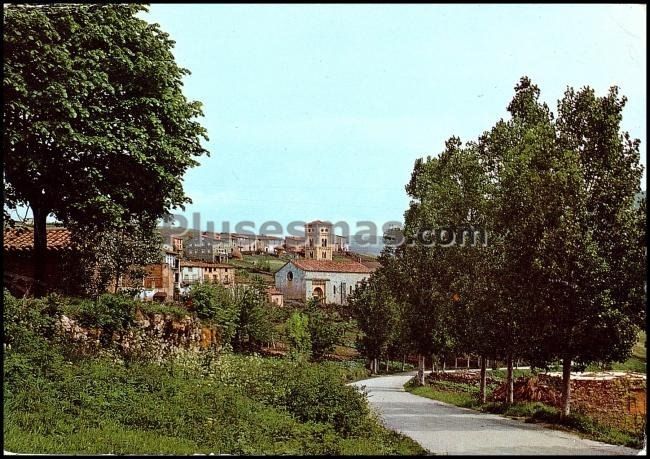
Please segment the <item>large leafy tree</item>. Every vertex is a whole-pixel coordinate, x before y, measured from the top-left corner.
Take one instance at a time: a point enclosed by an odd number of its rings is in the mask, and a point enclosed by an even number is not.
[[[496,245],[498,265],[494,269],[494,290],[514,329],[520,330],[503,350],[526,356],[533,364],[544,365],[559,359],[563,365],[563,416],[570,412],[570,373],[573,362],[582,365],[596,361],[621,360],[628,355],[635,340],[639,324],[644,323],[643,294],[644,257],[642,247],[645,236],[639,215],[632,204],[640,182],[638,143],[620,130],[621,112],[626,99],[619,99],[615,87],[605,97],[597,98],[589,87],[577,92],[569,88],[559,105],[557,120],[545,104],[539,102],[540,89],[527,78],[522,78],[508,108],[512,116],[508,122],[501,121],[480,139],[481,153],[489,166],[488,172],[495,185],[490,204],[493,213],[491,239]]]
[[[147,7],[127,4],[71,5],[39,6],[10,5],[5,8],[3,52],[4,57],[3,104],[4,129],[3,145],[5,204],[9,210],[25,204],[32,208],[34,220],[35,251],[37,258],[46,248],[46,217],[52,215],[70,227],[124,227],[136,217],[156,220],[176,207],[191,202],[183,192],[182,178],[187,169],[198,164],[195,158],[207,152],[201,145],[201,138],[207,139],[205,130],[195,119],[202,115],[200,103],[188,101],[182,93],[182,77],[190,72],[176,65],[172,51],[174,43],[160,27],[136,17]]]
[[[639,161],[639,141],[631,139],[629,133],[621,131],[622,110],[627,99],[618,96],[618,89],[614,86],[604,97],[597,97],[591,88],[586,87],[576,92],[570,87],[558,104],[557,137],[557,160],[554,164],[554,179],[549,187],[558,198],[549,214],[553,215],[553,225],[547,225],[540,240],[535,258],[536,274],[546,281],[540,292],[539,324],[543,325],[538,333],[540,356],[547,359],[555,358],[563,360],[564,385],[562,414],[567,416],[570,411],[570,371],[572,362],[583,365],[596,361],[620,361],[629,357],[640,327],[645,327],[644,284],[646,259],[645,250],[645,215],[635,208],[635,197],[638,192],[642,170]]]

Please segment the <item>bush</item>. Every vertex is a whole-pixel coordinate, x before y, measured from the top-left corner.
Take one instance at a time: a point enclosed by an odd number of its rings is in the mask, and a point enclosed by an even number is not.
[[[308,317],[304,314],[295,312],[287,319],[285,326],[288,343],[290,351],[290,356],[295,359],[299,359],[303,360],[308,358],[311,353],[311,337],[309,331]]]
[[[238,309],[230,293],[225,287],[220,284],[201,283],[193,286],[188,296],[189,302],[191,307],[197,314],[199,318],[218,325],[221,330],[221,334],[224,343],[230,343],[235,335],[238,315]]]
[[[360,453],[369,454],[420,453],[422,449],[396,434],[387,432],[370,416],[364,396],[342,383],[340,367],[312,364],[301,365],[287,360],[225,355],[207,368],[201,365],[201,357],[187,357],[158,364],[136,362],[126,367],[103,358],[83,359],[73,366],[60,359],[56,362],[57,374],[39,374],[28,380],[6,379],[4,404],[5,416],[4,432],[6,449],[15,452],[85,454],[111,453],[116,454],[189,454],[193,453],[238,454],[332,454]],[[6,361],[13,365],[18,357],[23,359],[25,366],[34,372],[40,363],[33,355],[8,353]],[[49,347],[54,353],[58,348],[54,345]]]
[[[308,320],[307,326],[311,340],[311,349],[313,360],[320,360],[328,353],[333,352],[335,346],[340,340],[343,334],[344,329],[337,321],[336,312],[328,313],[321,309],[319,303],[313,299],[308,301],[306,311]]]

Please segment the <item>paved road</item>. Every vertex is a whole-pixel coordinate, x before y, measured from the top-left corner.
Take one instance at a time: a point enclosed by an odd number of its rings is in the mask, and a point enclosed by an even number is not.
[[[371,405],[380,415],[385,425],[412,438],[434,454],[475,454],[490,455],[494,454],[569,455],[636,455],[638,450],[582,439],[574,435],[515,420],[458,407],[411,394],[404,391],[403,386],[415,373],[404,375],[377,377],[352,383],[358,387],[365,386],[368,392]]]

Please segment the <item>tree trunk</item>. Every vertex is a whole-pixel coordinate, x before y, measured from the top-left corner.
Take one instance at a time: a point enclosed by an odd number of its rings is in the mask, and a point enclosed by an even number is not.
[[[46,291],[45,278],[45,262],[47,254],[47,241],[46,220],[48,213],[47,211],[34,205],[32,208],[34,223],[34,249],[32,253],[32,261],[34,268],[34,296],[39,297],[45,295]]]
[[[443,359],[442,369],[443,373],[445,372],[446,368],[446,358]]]
[[[467,360],[467,369],[471,368],[470,367],[470,358],[468,355]]]
[[[507,382],[506,403],[511,405],[514,401],[514,389],[513,366],[513,361],[512,356],[508,355],[507,358]]]
[[[418,385],[423,386],[425,385],[424,376],[424,356],[422,355],[418,355],[418,371],[417,375]]]
[[[563,360],[563,372],[562,395],[562,403],[561,418],[566,418],[570,413],[570,406],[571,390],[570,386],[571,366],[571,361],[570,357],[565,356]]]
[[[389,371],[389,358],[387,355],[386,366],[386,373],[390,372]]]
[[[480,360],[480,403],[486,403],[486,374],[487,362],[485,357],[481,355]]]
[[[406,355],[403,355],[402,363],[401,367],[401,371],[404,372],[405,370],[405,365]]]
[[[374,374],[378,374],[379,372],[380,371],[378,358],[375,357],[374,360]]]

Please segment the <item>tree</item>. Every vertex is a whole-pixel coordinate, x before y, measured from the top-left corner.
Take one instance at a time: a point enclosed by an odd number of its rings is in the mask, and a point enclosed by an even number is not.
[[[290,352],[289,354],[291,358],[299,360],[304,360],[308,359],[311,353],[311,338],[309,332],[309,320],[307,315],[298,312],[294,312],[287,320],[285,324],[286,328],[286,333],[289,345]]]
[[[413,200],[405,215],[405,229],[406,244],[396,248],[392,279],[402,279],[396,282],[394,292],[406,306],[404,312],[416,349],[420,355],[419,383],[424,384],[424,356],[429,355],[439,356],[459,347],[459,330],[468,328],[458,318],[457,303],[453,300],[458,294],[456,280],[465,268],[462,254],[482,241],[474,240],[475,230],[479,230],[482,222],[483,172],[473,145],[463,148],[460,139],[453,137],[446,142],[445,150],[437,157],[416,160],[410,183],[405,188]]]
[[[372,274],[369,280],[363,280],[349,299],[350,308],[362,334],[357,343],[358,350],[369,359],[371,371],[376,374],[378,370],[377,359],[385,353],[393,335],[394,328],[397,324],[397,315],[396,304],[387,287],[380,269]]]
[[[66,259],[67,277],[66,281],[70,284],[70,290],[75,290],[73,286],[79,287],[86,294],[96,298],[111,284],[116,292],[121,280],[141,280],[145,273],[144,266],[160,262],[161,254],[161,237],[154,229],[156,222],[144,222],[140,220],[125,224],[125,228],[91,228],[73,233],[71,238],[76,250]]]
[[[238,306],[235,302],[232,293],[226,288],[220,284],[201,283],[192,285],[188,295],[189,304],[196,312],[199,318],[214,323],[219,327],[221,334],[220,338],[223,345],[227,347],[231,347],[237,330],[238,322],[239,310]]]
[[[230,290],[237,313],[235,333],[233,340],[233,345],[235,349],[241,350],[247,347],[259,347],[261,343],[271,341],[273,330],[273,323],[271,319],[275,308],[270,307],[267,303],[265,291],[266,285],[259,276],[254,276],[252,284],[244,286],[239,285]]]
[[[554,165],[557,177],[551,186],[559,201],[554,208],[556,224],[547,226],[540,240],[535,261],[537,275],[546,280],[540,296],[541,300],[538,314],[544,325],[537,334],[539,354],[544,359],[560,358],[563,363],[563,386],[562,415],[570,414],[570,374],[572,363],[582,366],[598,361],[624,360],[629,357],[640,327],[645,327],[645,299],[644,282],[646,261],[645,242],[645,215],[635,209],[635,196],[638,192],[642,169],[639,163],[639,141],[621,130],[622,111],[627,98],[618,96],[618,88],[612,87],[606,96],[597,97],[590,87],[576,91],[569,87],[558,104],[557,137],[557,156],[561,165]]]
[[[326,354],[334,351],[335,345],[339,342],[343,332],[343,328],[337,323],[334,316],[335,312],[328,314],[321,307],[317,299],[312,298],[307,301],[306,314],[308,321],[308,329],[311,340],[311,355],[314,360],[321,360]]]
[[[5,204],[11,210],[22,204],[31,207],[34,219],[34,250],[37,261],[47,248],[46,217],[51,214],[70,228],[81,227],[128,229],[135,216],[156,220],[174,208],[192,202],[183,192],[182,178],[187,169],[198,164],[195,158],[207,152],[200,144],[200,138],[207,139],[206,131],[195,119],[202,115],[200,103],[187,101],[182,92],[182,77],[190,72],[176,65],[172,52],[174,42],[155,24],[150,24],[135,15],[147,9],[142,5],[109,4],[103,5],[61,5],[35,6],[11,5],[4,7],[4,128],[3,145]],[[44,279],[43,265],[37,262],[36,281]]]
[[[515,352],[526,357],[533,365],[544,366],[558,358],[563,363],[563,416],[570,413],[570,374],[572,362],[582,365],[595,361],[626,358],[633,344],[640,324],[645,321],[642,290],[644,256],[641,242],[645,236],[633,207],[634,194],[638,190],[641,171],[638,161],[638,141],[632,141],[627,133],[620,134],[621,111],[626,99],[618,99],[616,87],[605,97],[597,99],[588,87],[577,93],[569,88],[559,103],[557,121],[545,104],[539,102],[540,89],[524,76],[515,89],[515,96],[508,107],[512,118],[498,123],[479,140],[479,149],[493,186],[490,196],[491,228],[490,239],[495,251],[494,282],[488,286],[499,300],[494,313],[508,319],[512,333],[506,340],[493,342],[510,360]]]

